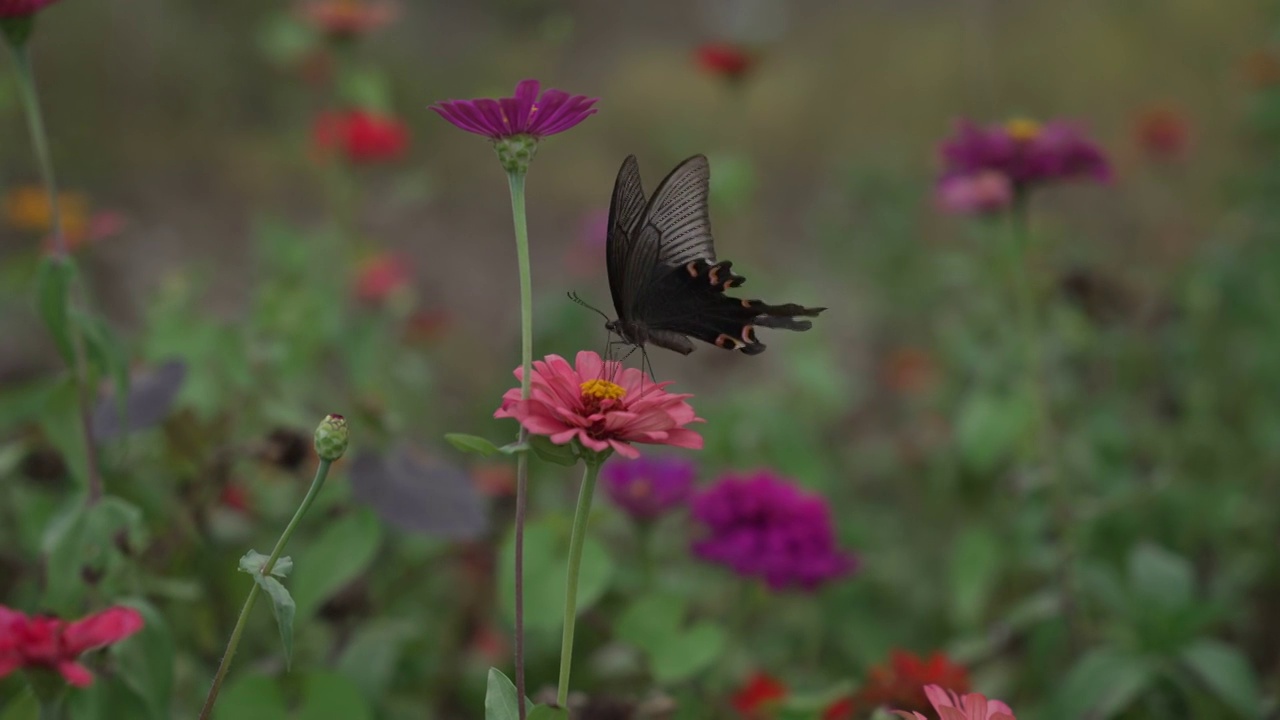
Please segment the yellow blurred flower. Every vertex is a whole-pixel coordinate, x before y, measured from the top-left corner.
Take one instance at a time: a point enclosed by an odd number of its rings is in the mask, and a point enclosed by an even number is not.
[[[96,240],[118,232],[123,220],[113,212],[91,214],[89,199],[81,192],[64,192],[59,195],[59,208],[64,237],[68,248],[73,250],[88,241]],[[52,214],[47,192],[40,186],[21,186],[6,192],[0,205],[5,224],[15,229],[47,236],[52,229]]]

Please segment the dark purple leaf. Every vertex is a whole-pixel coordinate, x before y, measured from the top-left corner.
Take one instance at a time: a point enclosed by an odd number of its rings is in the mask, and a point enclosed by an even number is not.
[[[454,540],[468,540],[478,538],[487,532],[489,523],[486,503],[477,491],[468,473],[463,469],[440,460],[429,458],[423,450],[402,443],[381,454],[362,452],[355,457],[350,469],[350,478],[355,498],[371,507],[386,523],[403,531]]]
[[[91,421],[92,436],[98,441],[109,440],[158,425],[167,418],[182,387],[187,373],[187,366],[182,360],[172,359],[132,376],[125,404],[125,412],[122,418],[119,402],[114,388],[101,397],[94,409]]]

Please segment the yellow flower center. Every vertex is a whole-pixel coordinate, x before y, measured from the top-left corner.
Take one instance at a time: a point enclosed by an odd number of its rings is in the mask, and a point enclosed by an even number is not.
[[[580,387],[584,399],[611,400],[621,400],[626,394],[625,389],[618,385],[607,380],[599,379],[594,379],[582,383]]]
[[[651,494],[652,488],[649,481],[642,479],[632,483],[628,490],[629,495],[635,499],[643,499]]]
[[[1020,141],[1028,141],[1033,139],[1039,135],[1042,127],[1040,123],[1034,120],[1023,117],[1010,119],[1005,125],[1006,130],[1013,139]]]

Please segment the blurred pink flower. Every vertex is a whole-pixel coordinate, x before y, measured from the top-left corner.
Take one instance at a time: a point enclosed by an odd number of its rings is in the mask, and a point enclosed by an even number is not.
[[[638,369],[622,367],[620,362],[603,360],[596,352],[582,351],[577,354],[575,366],[556,354],[533,363],[531,398],[522,401],[519,387],[506,392],[494,418],[516,418],[530,433],[548,436],[553,443],[566,444],[576,439],[588,449],[599,452],[612,448],[621,456],[632,459],[641,455],[630,443],[645,443],[702,449],[703,437],[683,426],[702,421],[685,400],[692,395],[667,393],[664,388],[671,383],[653,383]],[[515,378],[523,380],[522,368],[515,368]]]
[[[30,15],[57,1],[55,0],[0,0],[0,18],[19,17]]]
[[[1008,207],[1013,200],[1013,187],[1008,177],[999,171],[985,170],[973,175],[959,175],[944,179],[938,184],[936,197],[939,206],[946,211],[958,214],[984,214],[998,212]]]
[[[592,107],[599,99],[579,95],[572,95],[556,89],[549,89],[539,95],[540,85],[538,80],[526,79],[517,84],[513,97],[497,99],[449,100],[434,103],[430,108],[453,125],[468,132],[486,136],[495,141],[519,135],[528,135],[538,139],[565,131],[575,126],[597,111]]]
[[[84,687],[92,684],[93,676],[87,668],[77,661],[82,653],[112,644],[124,639],[142,629],[144,622],[139,611],[123,606],[116,606],[70,623],[54,617],[42,616],[30,616],[0,605],[0,679],[21,668],[44,668],[58,672],[70,685]]]
[[[936,685],[927,685],[924,689],[926,695],[939,715],[939,720],[1016,720],[1012,710],[1005,703],[995,700],[989,700],[980,694],[974,693],[960,697],[956,693]],[[898,710],[894,713],[907,720],[929,720],[919,712],[909,712]]]
[[[360,267],[356,278],[355,295],[358,300],[373,304],[381,304],[387,301],[393,294],[409,285],[411,279],[408,260],[397,253],[383,252],[365,261]]]
[[[313,126],[312,140],[314,148],[322,157],[337,152],[342,153],[348,161],[357,164],[364,164],[391,161],[401,158],[407,150],[410,142],[407,126],[396,117],[365,110],[348,110],[337,112],[327,112],[317,117]]]
[[[728,42],[707,42],[695,49],[695,58],[700,68],[707,73],[732,81],[740,80],[755,66],[755,59],[751,53],[740,45]]]
[[[567,247],[564,261],[566,268],[576,275],[594,275],[605,262],[605,252],[608,229],[608,208],[598,208],[585,213],[579,220],[577,234],[573,242]]]

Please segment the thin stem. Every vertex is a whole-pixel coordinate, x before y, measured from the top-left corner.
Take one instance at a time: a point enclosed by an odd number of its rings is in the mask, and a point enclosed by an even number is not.
[[[211,716],[213,708],[229,667],[238,647],[250,613],[260,592],[260,586],[255,579],[238,618],[215,676],[210,690],[199,716],[199,720],[208,720]],[[261,574],[265,576],[270,574],[294,531],[324,485],[332,461],[321,459],[311,486],[291,520],[281,535],[268,559],[261,569]]]
[[[596,483],[602,461],[587,460],[572,528],[566,579],[566,592],[557,702],[560,707],[567,707],[577,605],[578,582],[587,526]]]
[[[525,200],[524,172],[508,172],[508,179],[518,260],[521,310],[521,356],[522,360],[521,397],[526,400],[530,397],[532,362],[532,286]],[[525,696],[523,569],[524,529],[527,513],[528,450],[517,453],[516,512],[514,534],[515,555],[514,572],[515,635],[514,644],[515,680],[517,695],[521,700],[517,703],[519,720],[525,720],[527,710],[523,700]],[[522,425],[518,437],[518,444],[524,446],[528,439],[528,432]]]
[[[52,244],[51,253],[52,261],[58,263],[70,263],[62,222],[58,188],[46,128],[41,110],[30,53],[25,43],[17,44],[9,43],[13,56],[19,91],[34,149],[39,170],[48,198]],[[100,472],[97,449],[91,434],[91,396],[82,335],[78,322],[72,321],[68,327],[72,353],[72,369],[76,383],[80,428],[85,448],[88,490],[87,503],[93,505],[103,496],[103,484]],[[70,286],[62,302],[69,307],[72,300]]]

